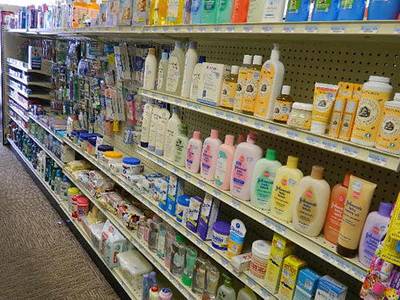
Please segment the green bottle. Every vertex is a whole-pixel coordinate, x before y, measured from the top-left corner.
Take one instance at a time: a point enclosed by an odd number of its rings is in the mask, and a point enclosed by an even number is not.
[[[193,274],[195,267],[197,256],[197,252],[194,248],[188,247],[186,251],[186,262],[184,270],[182,276],[182,283],[187,286],[192,286],[193,278]]]

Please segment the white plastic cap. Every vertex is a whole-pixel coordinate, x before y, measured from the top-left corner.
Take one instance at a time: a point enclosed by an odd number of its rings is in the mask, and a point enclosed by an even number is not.
[[[231,68],[231,74],[238,74],[239,72],[239,66],[235,65],[234,64]]]
[[[244,55],[243,62],[244,65],[250,65],[252,61],[252,56],[250,55]]]
[[[273,44],[273,48],[271,52],[271,60],[279,60],[280,54],[279,48],[279,44],[275,43]]]
[[[311,123],[311,127],[310,131],[313,133],[322,135],[325,134],[327,128],[327,124],[322,123],[313,121]]]
[[[298,102],[294,102],[292,108],[295,109],[310,111],[312,111],[313,107],[313,105],[311,104]]]
[[[390,83],[390,78],[381,76],[376,76],[372,75],[369,77],[369,81],[372,81],[384,83]]]
[[[258,55],[255,55],[253,58],[253,65],[262,65],[262,56]]]
[[[292,86],[284,85],[282,87],[282,92],[280,92],[284,95],[290,95],[291,87]]]

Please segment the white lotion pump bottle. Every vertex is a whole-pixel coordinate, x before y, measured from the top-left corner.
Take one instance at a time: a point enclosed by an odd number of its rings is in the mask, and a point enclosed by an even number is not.
[[[181,96],[185,98],[189,98],[190,94],[191,85],[192,81],[192,77],[195,66],[197,64],[198,60],[198,55],[196,50],[197,48],[197,43],[193,41],[189,42],[189,47],[187,51],[185,56],[185,60],[183,78],[181,92]]]

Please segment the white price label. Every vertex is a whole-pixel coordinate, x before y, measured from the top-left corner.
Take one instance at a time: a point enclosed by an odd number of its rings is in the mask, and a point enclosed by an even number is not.
[[[311,144],[312,145],[319,145],[321,143],[321,139],[317,137],[311,136],[307,136],[306,138],[306,142]]]
[[[225,258],[224,257],[221,259],[221,263],[225,266],[227,266],[229,263],[229,261]]]
[[[230,121],[232,121],[234,119],[234,115],[231,113],[227,112],[226,115],[226,119]]]
[[[333,33],[344,33],[346,30],[346,26],[344,25],[333,25],[330,27],[330,31]]]
[[[375,24],[376,25],[370,24],[366,24],[361,26],[361,31],[364,33],[374,33],[378,32],[379,28],[379,26]]]
[[[275,133],[279,132],[279,127],[278,127],[274,125],[270,124],[268,127],[268,129],[270,132],[275,134]]]
[[[247,122],[247,118],[242,116],[239,116],[238,120],[240,124],[246,124]]]
[[[318,32],[319,28],[318,25],[306,25],[305,28],[305,32],[309,33],[313,33]]]
[[[221,192],[218,190],[214,189],[212,192],[213,195],[218,198],[221,196]]]
[[[396,27],[394,30],[394,33],[399,34],[400,34],[400,27]]]
[[[298,139],[299,137],[299,132],[298,132],[294,130],[287,130],[286,134],[287,134],[288,137],[294,139]]]
[[[269,33],[272,32],[272,28],[273,30],[272,26],[262,26],[262,31],[265,32]]]
[[[278,223],[273,220],[268,218],[264,218],[263,223],[269,228],[275,232],[276,232],[283,235],[286,234],[286,227]]]
[[[232,199],[231,203],[233,207],[236,207],[234,208],[239,209],[241,205],[239,201],[235,199]]]
[[[337,142],[332,141],[328,140],[323,140],[322,145],[323,143],[324,148],[331,150],[336,150],[338,145]]]
[[[387,163],[387,157],[384,156],[380,154],[370,152],[367,159],[368,161],[378,165],[385,166]]]
[[[264,126],[265,122],[260,121],[256,120],[254,124],[257,129],[262,129]]]
[[[358,149],[348,145],[344,145],[342,148],[342,152],[346,155],[353,157],[356,157],[358,155],[359,151]]]
[[[234,26],[227,26],[226,29],[226,31],[231,32],[235,31],[234,30]]]
[[[176,99],[176,102],[175,100],[176,105],[181,106],[182,104],[182,100],[180,99]]]
[[[168,26],[163,26],[162,29],[163,32],[168,32],[169,30]]]
[[[224,118],[225,113],[224,112],[217,109],[214,111],[214,115],[219,118]]]
[[[256,282],[255,280],[248,276],[247,275],[246,282],[247,280],[247,285],[251,288],[255,287],[257,283]]]
[[[247,33],[254,31],[253,30],[253,26],[249,25],[244,25],[242,30]]]
[[[218,32],[221,31],[221,27],[219,26],[214,26],[214,30],[213,28],[214,32]]]
[[[283,32],[288,33],[293,33],[295,31],[295,27],[293,26],[287,26],[287,25],[283,27]]]

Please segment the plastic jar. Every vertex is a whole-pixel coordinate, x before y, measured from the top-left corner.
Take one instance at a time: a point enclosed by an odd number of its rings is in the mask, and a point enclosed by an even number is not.
[[[87,215],[89,211],[89,199],[86,197],[82,195],[77,197],[77,201],[76,201],[78,216],[80,216]]]
[[[380,127],[376,143],[376,148],[392,153],[396,154],[400,154],[400,93],[396,93],[393,101],[388,101],[385,103],[383,115],[383,120]]]
[[[87,147],[86,149],[87,153],[94,156],[96,153],[96,146],[97,136],[92,136],[94,137],[89,137],[88,140]]]
[[[112,151],[114,150],[113,146],[102,144],[97,147],[96,155],[99,162],[104,164],[106,162],[104,157],[104,153],[108,151]]]
[[[226,222],[222,221],[217,221],[213,226],[212,242],[212,246],[217,249],[220,250],[226,251],[229,238],[230,230],[230,224]]]
[[[106,151],[108,152],[104,152],[105,165],[114,173],[117,174],[122,170],[122,159],[123,155],[121,152],[117,151]]]
[[[309,130],[311,127],[311,122],[313,105],[311,104],[302,103],[298,102],[294,102],[287,123],[290,126],[295,127],[300,129]]]
[[[141,162],[140,159],[133,157],[124,157],[122,161],[122,175],[127,178],[128,178],[132,175],[136,175],[140,174],[142,170],[142,165],[139,163]]]
[[[250,264],[250,271],[255,277],[263,279],[265,276],[267,268],[267,264],[271,249],[271,243],[267,241],[263,240],[257,240],[253,242],[252,247],[252,256]]]

